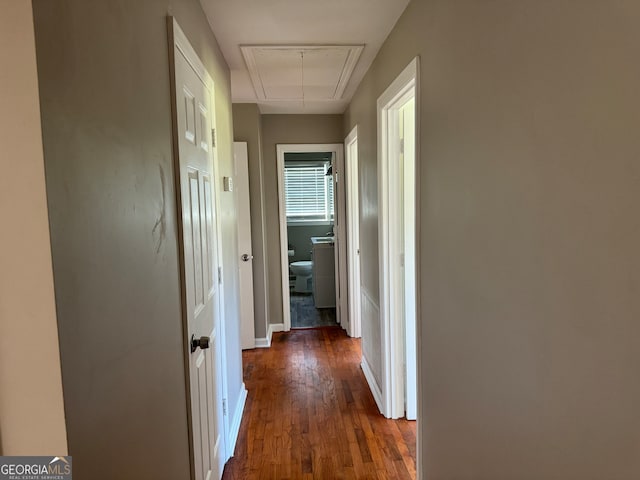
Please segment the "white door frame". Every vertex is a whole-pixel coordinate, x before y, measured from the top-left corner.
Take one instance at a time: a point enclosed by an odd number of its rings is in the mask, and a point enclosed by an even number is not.
[[[404,322],[392,321],[403,317],[404,299],[403,289],[395,288],[404,281],[399,252],[404,251],[401,232],[401,182],[398,162],[400,147],[398,136],[398,110],[413,96],[415,100],[416,109],[419,104],[417,94],[419,63],[417,56],[400,74],[377,100],[378,138],[378,160],[379,229],[380,301],[381,331],[383,358],[383,414],[389,418],[399,418],[404,416],[405,408],[405,383],[404,379],[405,341]],[[419,132],[418,116],[416,112],[416,132]],[[420,344],[416,334],[414,349]],[[416,133],[416,159],[418,153]],[[416,319],[420,317],[416,309]],[[416,251],[416,264],[418,260]]]
[[[357,144],[358,140],[358,129],[357,124],[345,139],[345,180],[347,211],[347,244],[348,272],[349,326],[348,335],[357,339],[361,337],[361,284],[360,263],[359,190],[359,180],[358,173],[359,169]]]
[[[398,113],[402,118],[402,177],[401,181],[403,206],[402,204],[404,232],[402,239],[404,243],[403,250],[405,259],[409,257],[411,261],[404,261],[403,267],[404,281],[403,285],[404,301],[403,309],[404,315],[405,377],[405,411],[407,420],[416,420],[417,416],[417,346],[416,341],[417,319],[416,312],[417,292],[416,288],[417,280],[417,267],[416,260],[417,256],[416,201],[416,183],[415,128],[416,108],[415,90],[409,100]]]
[[[348,287],[347,224],[346,219],[346,190],[344,154],[344,146],[341,142],[338,149],[334,151],[334,161],[333,166],[335,206],[333,231],[337,240],[335,243],[336,253],[336,310],[337,320],[340,326],[347,331],[350,327]]]
[[[215,87],[213,79],[191,45],[188,39],[174,17],[167,16],[171,53],[170,59],[173,90],[175,90],[175,61],[173,52],[179,50],[208,88],[211,96],[210,102],[212,115],[211,126],[214,133],[216,128]],[[226,358],[226,342],[224,300],[224,284],[220,281],[219,288],[219,301],[217,306],[219,319],[218,329],[219,343],[218,353],[215,357],[216,369],[216,378],[219,379],[216,391],[222,396],[220,404],[224,405],[228,396],[228,390]],[[224,464],[234,453],[229,451],[229,419],[224,407],[222,412],[218,412],[222,418],[222,449],[220,459],[222,464],[218,466],[218,473],[222,475]],[[190,383],[188,374],[190,351],[190,340],[185,311],[183,311],[183,323],[185,367],[187,373],[186,384],[187,394],[191,395]],[[222,231],[220,209],[221,202],[220,197],[221,184],[218,183],[213,199],[215,215],[216,230],[219,235]],[[221,182],[219,158],[214,138],[212,149],[212,176],[214,182]],[[175,166],[176,190],[180,192],[179,152],[176,139],[174,137],[174,154],[176,158]],[[192,475],[195,475],[192,431],[190,434],[190,455]],[[218,265],[222,268],[224,259],[221,240],[217,245]],[[191,413],[191,402],[188,401],[189,430],[192,430]],[[175,108],[175,100],[176,92],[172,91],[172,108]],[[173,121],[177,122],[175,112]]]
[[[289,280],[289,272],[286,211],[284,185],[284,159],[285,153],[292,153],[335,152],[335,164],[333,168],[343,172],[344,158],[342,144],[277,144],[277,168],[279,208],[281,277],[282,293],[283,325],[284,331],[290,331],[291,327]],[[338,216],[340,212],[344,212],[344,194],[340,195],[336,191],[341,188],[344,193],[344,182],[341,178],[334,190],[337,200],[334,215]],[[346,250],[346,242],[345,235],[334,230],[336,237],[335,249],[342,247],[342,251]],[[342,300],[336,291],[336,307],[340,301],[344,306],[341,312],[347,313],[346,303],[347,303],[346,295],[342,295]],[[346,285],[346,262],[342,261],[336,276],[341,275],[341,281],[343,276]],[[336,222],[334,218],[334,226]],[[337,308],[337,312],[341,311]]]
[[[234,157],[235,190],[238,218],[238,242],[240,258],[238,264],[240,288],[240,293],[243,299],[240,303],[240,330],[241,346],[243,350],[255,348],[255,320],[253,282],[253,252],[251,242],[251,230],[248,161],[248,151],[247,142],[241,142],[233,141]]]

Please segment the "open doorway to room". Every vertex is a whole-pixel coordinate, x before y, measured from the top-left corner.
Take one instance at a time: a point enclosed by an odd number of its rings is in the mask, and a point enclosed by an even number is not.
[[[361,338],[361,286],[360,263],[360,218],[358,148],[358,129],[356,125],[345,139],[345,157],[346,211],[348,275],[348,285],[349,327],[348,334],[352,337]]]
[[[381,315],[383,335],[383,390],[384,402],[383,413],[389,418],[417,419],[417,367],[417,308],[417,224],[416,157],[417,153],[416,120],[418,60],[416,57],[378,99],[379,164],[378,169],[380,209],[379,222]]]
[[[339,325],[346,320],[341,314],[341,272],[345,271],[342,246],[345,240],[340,233],[344,201],[338,191],[339,177],[342,163],[342,145],[319,144],[315,145],[278,145],[278,165],[283,311],[283,321],[286,332],[292,328],[308,328]]]

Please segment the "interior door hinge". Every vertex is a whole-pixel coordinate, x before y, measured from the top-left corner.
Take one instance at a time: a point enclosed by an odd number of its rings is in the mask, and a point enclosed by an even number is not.
[[[216,129],[214,128],[211,129],[212,145],[214,147],[216,147]]]
[[[227,416],[227,400],[225,399],[223,399],[222,402],[223,415],[226,416]]]
[[[221,284],[222,284],[222,267],[218,267],[218,283]]]
[[[400,143],[399,145],[400,149],[400,153],[403,154],[404,154],[405,148],[404,142],[404,138],[402,138],[401,140],[400,138]]]

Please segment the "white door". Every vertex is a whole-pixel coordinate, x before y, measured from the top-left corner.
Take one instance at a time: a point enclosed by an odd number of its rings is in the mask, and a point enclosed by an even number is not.
[[[190,396],[190,410],[195,480],[220,479],[222,472],[223,452],[220,350],[221,295],[218,272],[219,260],[218,254],[219,240],[216,213],[216,180],[213,167],[213,84],[194,54],[187,46],[186,38],[174,22],[175,48],[175,70],[176,128],[179,163],[179,192],[182,221],[183,279],[183,300],[186,323]]]
[[[356,126],[345,140],[345,157],[347,210],[348,270],[349,328],[348,332],[350,336],[357,338],[361,337],[361,297],[359,223],[359,195],[358,162],[357,128]]]
[[[334,197],[334,225],[333,229],[335,237],[334,247],[335,261],[336,308],[336,322],[349,332],[350,326],[348,303],[348,294],[347,281],[348,283],[347,247],[346,208],[345,193],[344,156],[337,154],[340,152],[334,151],[332,157],[332,164],[334,187],[333,185]]]
[[[241,344],[242,349],[251,349],[255,347],[254,301],[253,288],[253,260],[251,240],[251,228],[248,161],[247,142],[234,142],[235,176],[235,186],[237,202],[238,226],[238,251],[241,256],[239,264],[240,301]]]
[[[340,263],[341,260],[339,247],[342,236],[340,225],[341,219],[340,215],[338,186],[337,179],[339,175],[337,161],[335,153],[332,153],[332,159],[331,164],[333,188],[334,222],[332,230],[334,234],[334,268],[335,290],[336,322],[343,327],[346,320],[347,319],[343,318],[340,301],[341,294]]]
[[[417,376],[416,335],[416,225],[415,165],[415,101],[413,97],[398,111],[400,128],[400,142],[402,146],[399,158],[402,178],[400,180],[402,184],[400,191],[402,198],[401,203],[403,258],[401,265],[403,272],[403,291],[404,299],[402,307],[404,312],[405,344],[405,401],[406,419],[415,420],[417,416]]]

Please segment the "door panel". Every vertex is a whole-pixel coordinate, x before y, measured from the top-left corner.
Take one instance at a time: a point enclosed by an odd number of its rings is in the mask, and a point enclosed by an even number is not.
[[[201,207],[199,187],[200,181],[198,171],[188,167],[189,191],[189,220],[191,227],[191,231],[185,234],[185,239],[188,239],[191,244],[193,275],[194,282],[193,286],[194,296],[194,315],[197,316],[199,310],[204,307],[203,284],[202,277],[203,261],[201,243],[202,235],[200,215],[200,205]]]
[[[218,331],[220,322],[221,302],[220,286],[217,281],[219,236],[217,230],[212,136],[213,112],[212,104],[213,92],[180,49],[175,46],[175,61],[176,101],[179,175],[182,222],[183,269],[186,331],[190,340],[192,336],[198,339],[209,337],[208,345],[202,343],[192,352],[189,344],[189,367],[190,409],[195,480],[221,478],[222,434],[222,402],[218,364],[220,360],[219,351],[220,347]]]

